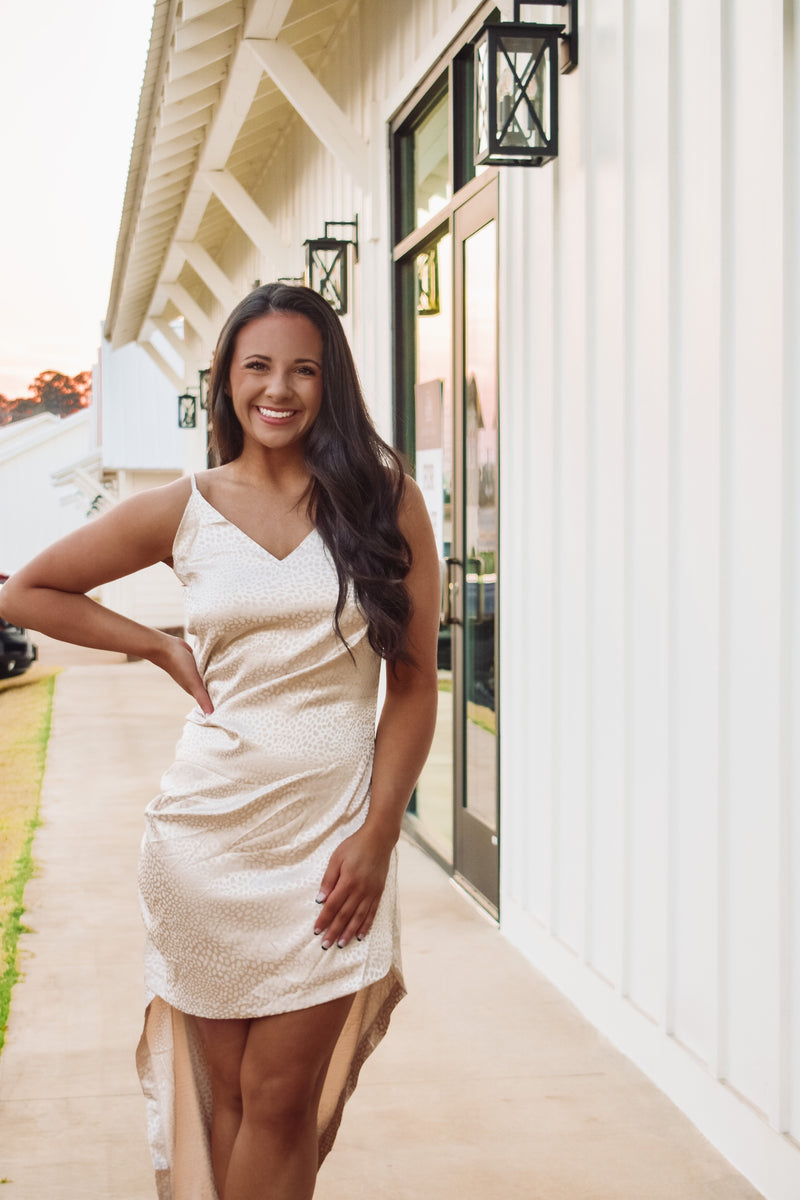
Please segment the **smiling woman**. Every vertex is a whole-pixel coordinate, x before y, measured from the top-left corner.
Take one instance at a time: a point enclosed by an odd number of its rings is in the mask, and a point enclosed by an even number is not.
[[[421,494],[371,423],[340,322],[325,300],[309,289],[276,284],[256,289],[230,314],[216,348],[211,384],[213,436],[219,465],[194,477],[137,495],[38,557],[5,585],[0,604],[4,614],[57,637],[150,658],[196,700],[159,793],[147,808],[138,881],[147,936],[147,1014],[138,1056],[160,1193],[181,1200],[310,1200],[319,1163],[332,1145],[346,1100],[404,991],[398,943],[395,847],[406,805],[430,746],[436,714],[439,565],[433,533]],[[99,584],[161,559],[169,561],[184,587],[186,642],[106,611],[83,594]],[[387,660],[386,697],[375,734],[380,658]]]

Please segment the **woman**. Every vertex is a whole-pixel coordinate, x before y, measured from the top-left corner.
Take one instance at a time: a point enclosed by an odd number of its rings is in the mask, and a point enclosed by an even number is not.
[[[361,1065],[387,1027],[390,1012],[402,995],[395,908],[395,849],[406,804],[431,745],[437,702],[438,554],[421,494],[371,425],[340,322],[326,302],[310,289],[273,284],[251,292],[230,315],[216,348],[211,386],[213,435],[220,466],[132,498],[42,553],[4,586],[3,615],[61,639],[147,658],[166,672],[196,700],[159,794],[147,809],[138,880],[147,936],[147,1014],[137,1060],[148,1103],[148,1125],[160,1197],[181,1200],[308,1200]],[[170,563],[184,586],[187,642],[129,620],[90,601],[87,590],[160,560]],[[374,733],[380,657],[387,660],[385,701]]]

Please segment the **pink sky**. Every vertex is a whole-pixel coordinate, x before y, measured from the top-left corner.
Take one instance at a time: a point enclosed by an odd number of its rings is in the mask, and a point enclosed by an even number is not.
[[[149,38],[153,0],[69,0],[40,0],[35,4],[0,4],[0,393],[10,397],[24,394],[30,381],[41,370],[56,369],[72,375],[93,365],[109,288],[132,139]]]

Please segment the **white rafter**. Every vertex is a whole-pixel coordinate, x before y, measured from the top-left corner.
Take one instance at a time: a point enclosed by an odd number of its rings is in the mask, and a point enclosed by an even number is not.
[[[215,341],[215,330],[210,320],[187,290],[177,282],[170,282],[162,285],[167,298],[172,301],[200,338],[208,345],[213,345]]]
[[[240,298],[229,278],[203,247],[198,242],[175,242],[176,248],[200,277],[221,305],[226,311],[232,309]]]
[[[288,247],[282,240],[278,231],[253,198],[229,171],[207,171],[202,174],[203,180],[208,184],[235,221],[255,245],[274,262],[278,273],[283,271],[286,263]]]
[[[174,386],[179,393],[183,391],[184,387],[184,382],[177,373],[158,350],[148,341],[140,341],[139,344],[148,355],[167,380]]]
[[[259,38],[247,38],[246,44],[277,86],[309,127],[348,172],[363,191],[369,191],[368,163],[369,147],[347,117],[294,50],[284,42]]]
[[[186,365],[189,360],[189,351],[184,341],[179,337],[177,333],[167,321],[162,317],[151,317],[149,320],[151,324],[178,355],[179,355]]]

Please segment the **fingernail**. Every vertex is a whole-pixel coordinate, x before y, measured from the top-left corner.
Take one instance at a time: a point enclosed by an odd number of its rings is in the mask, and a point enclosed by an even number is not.
[[[326,897],[324,892],[320,891],[315,898],[315,902],[319,904],[323,903]]]
[[[315,927],[314,932],[315,937],[320,935],[322,931],[321,929],[316,929]]]
[[[338,948],[345,948],[346,943],[344,939],[340,939],[337,943]]]
[[[364,940],[363,935],[357,935],[357,941],[361,941]]]
[[[321,945],[323,950],[327,950],[330,947],[331,943],[329,940],[324,940]]]

